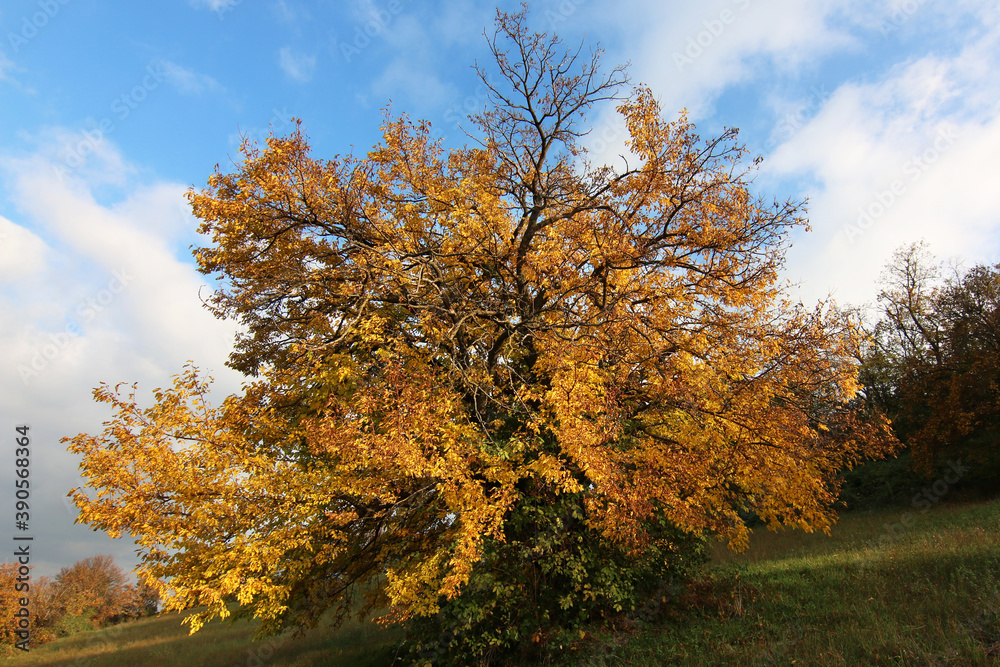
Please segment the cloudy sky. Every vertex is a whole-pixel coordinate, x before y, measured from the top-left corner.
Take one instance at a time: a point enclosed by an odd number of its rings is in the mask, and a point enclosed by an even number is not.
[[[99,0],[6,0],[0,8],[0,444],[7,452],[0,478],[0,540],[14,537],[13,442],[15,425],[30,424],[33,441],[31,522],[35,575],[49,575],[83,557],[109,552],[129,568],[135,563],[134,545],[77,526],[64,494],[80,483],[77,457],[66,452],[59,438],[98,430],[110,414],[92,401],[91,390],[100,383],[137,382],[143,399],[191,360],[214,375],[219,394],[238,391],[242,379],[224,366],[235,328],[214,319],[200,304],[210,288],[194,268],[189,248],[200,241],[182,193],[203,186],[217,164],[231,170],[241,138],[287,133],[291,117],[301,118],[318,157],[365,151],[377,141],[382,107],[430,121],[447,146],[462,144],[461,120],[485,101],[470,65],[490,62],[482,30],[491,25],[495,8],[472,0],[308,0],[157,0],[140,4]],[[879,272],[895,247],[923,238],[940,258],[963,258],[967,264],[1000,261],[1000,118],[1000,9],[995,0],[777,0],[656,1],[539,0],[531,4],[534,28],[561,33],[566,42],[602,46],[606,65],[629,62],[632,82],[651,85],[669,115],[686,107],[704,138],[736,125],[749,150],[764,157],[755,185],[766,197],[808,199],[812,232],[797,234],[787,260],[787,277],[805,302],[832,295],[840,304],[861,304],[874,298]],[[591,150],[613,160],[624,139],[612,112],[595,109]]]

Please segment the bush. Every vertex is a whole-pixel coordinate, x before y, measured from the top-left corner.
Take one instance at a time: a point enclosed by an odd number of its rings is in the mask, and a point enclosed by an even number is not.
[[[69,614],[58,617],[53,625],[52,632],[55,638],[60,638],[74,635],[94,629],[94,625],[92,619],[84,615]]]
[[[582,495],[567,494],[518,507],[505,524],[506,542],[488,542],[486,553],[458,598],[440,601],[440,611],[434,616],[415,619],[409,626],[410,656],[417,665],[483,665],[508,664],[512,659],[536,660],[566,649],[581,639],[586,625],[614,617],[645,615],[653,598],[659,599],[663,586],[679,582],[708,558],[704,538],[688,535],[662,521],[650,526],[651,542],[641,553],[629,553],[594,531],[581,529],[585,515]]]

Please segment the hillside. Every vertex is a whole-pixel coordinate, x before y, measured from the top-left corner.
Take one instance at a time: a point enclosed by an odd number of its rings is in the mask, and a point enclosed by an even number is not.
[[[566,665],[1000,665],[1000,501],[934,507],[926,512],[914,511],[904,527],[904,510],[846,514],[830,535],[757,531],[746,554],[734,554],[717,544],[711,563],[697,582],[668,602],[647,624],[597,630],[564,658]],[[402,633],[353,622],[332,634],[319,628],[301,639],[251,643],[252,623],[213,623],[191,637],[173,614],[59,640],[7,661],[11,665],[172,666],[177,664],[233,667],[237,665],[378,667],[390,663]]]

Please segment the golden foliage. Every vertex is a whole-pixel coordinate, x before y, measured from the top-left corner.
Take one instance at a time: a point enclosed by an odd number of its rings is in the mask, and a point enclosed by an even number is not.
[[[116,411],[102,436],[78,435],[70,443],[96,496],[75,492],[81,520],[112,534],[134,534],[143,552],[142,573],[160,585],[167,610],[206,606],[191,618],[192,632],[235,599],[266,621],[264,630],[312,621],[331,604],[343,614],[364,585],[371,606],[390,606],[389,620],[434,612],[441,597],[459,595],[486,539],[504,540],[504,515],[535,487],[587,494],[587,526],[632,549],[645,544],[644,521],[657,512],[688,532],[717,531],[737,547],[746,545],[747,529],[737,512],[752,509],[769,524],[828,530],[835,472],[886,445],[883,425],[858,427],[847,407],[856,392],[856,327],[831,308],[804,309],[783,298],[778,276],[789,230],[805,224],[795,204],[767,205],[752,196],[734,131],[702,142],[685,116],[667,122],[651,91],[640,86],[625,100],[614,93],[626,80],[621,68],[601,77],[596,64],[560,52],[558,41],[526,33],[518,16],[501,15],[494,51],[505,89],[489,84],[492,106],[476,117],[478,146],[449,150],[431,140],[429,125],[386,115],[382,141],[364,157],[312,158],[303,131],[243,146],[244,161],[234,174],[217,173],[189,200],[212,244],[195,252],[200,270],[225,281],[210,303],[215,313],[245,325],[230,363],[256,380],[214,409],[207,403],[207,386],[190,367],[146,409],[106,385],[94,393]],[[632,166],[592,168],[581,143],[583,114],[592,104],[615,99],[628,129]]]

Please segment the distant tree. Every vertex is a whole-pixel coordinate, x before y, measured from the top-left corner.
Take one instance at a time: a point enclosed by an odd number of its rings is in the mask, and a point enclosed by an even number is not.
[[[13,653],[15,644],[22,640],[16,633],[19,628],[19,618],[15,615],[21,610],[19,599],[29,597],[27,593],[17,590],[18,580],[18,563],[5,562],[0,565],[0,655]]]
[[[103,555],[81,560],[71,566],[63,568],[55,578],[41,577],[18,580],[17,563],[3,563],[0,567],[0,612],[4,621],[0,628],[0,645],[15,645],[17,621],[13,614],[18,611],[21,597],[29,601],[31,647],[46,643],[56,638],[87,629],[156,614],[158,608],[159,594],[156,588],[146,583],[133,584],[127,583],[127,576],[113,561],[111,556]],[[14,587],[26,584],[29,588],[19,591]]]
[[[860,377],[867,395],[891,417],[896,434],[910,447],[915,464],[924,475],[932,477],[951,459],[963,459],[972,469],[968,478],[992,487],[1000,477],[1000,266],[977,266],[945,276],[926,246],[919,242],[898,249],[883,275],[883,287],[878,296],[880,320],[872,327],[872,343],[864,357]]]
[[[59,613],[52,601],[54,588],[51,579],[44,577],[36,577],[24,578],[19,572],[19,563],[5,562],[0,567],[0,616],[3,620],[0,626],[0,655],[11,652],[18,642],[24,641],[25,637],[16,635],[16,631],[25,629],[20,626],[21,616],[14,616],[22,613],[21,600],[27,600],[30,640],[26,646],[30,649],[54,639],[53,628],[59,617]]]
[[[54,579],[53,604],[62,614],[87,619],[95,628],[121,620],[124,612],[131,603],[133,596],[124,571],[116,565],[110,555],[101,555],[81,560],[71,566],[62,568]]]
[[[191,367],[142,410],[132,392],[101,386],[94,395],[115,410],[103,435],[70,439],[94,496],[75,491],[81,520],[115,535],[138,535],[145,573],[161,587],[165,610],[205,606],[188,617],[193,630],[238,602],[240,612],[262,618],[261,633],[313,624],[331,607],[338,622],[362,596],[389,621],[420,619],[416,651],[434,655],[435,664],[502,660],[520,646],[560,645],[586,622],[630,611],[697,560],[702,537],[713,532],[742,547],[750,532],[740,515],[750,510],[769,525],[826,530],[835,522],[836,471],[892,446],[884,422],[856,418],[856,326],[833,309],[795,307],[784,297],[778,278],[789,231],[805,224],[797,205],[762,202],[749,189],[752,170],[732,131],[703,142],[686,119],[666,121],[652,91],[642,87],[622,98],[623,70],[600,73],[599,58],[565,50],[556,38],[527,31],[524,14],[499,14],[491,45],[498,76],[481,75],[490,93],[487,108],[475,117],[480,145],[450,151],[431,141],[429,125],[387,116],[382,141],[364,158],[311,159],[304,134],[269,138],[264,149],[247,144],[237,174],[216,173],[190,200],[212,245],[195,251],[200,270],[224,279],[210,306],[245,325],[229,364],[254,379],[241,394],[211,407],[207,382]],[[624,119],[632,158],[622,169],[588,164],[581,140],[592,105],[615,100]]]
[[[136,584],[126,584],[125,602],[121,614],[121,620],[136,619],[155,615],[159,610],[160,595],[157,588],[144,581],[140,581]]]
[[[56,629],[62,616],[63,612],[56,603],[57,589],[52,578],[48,577],[40,577],[31,581],[31,593],[30,597],[31,609],[34,619],[33,623],[32,642],[35,645],[43,644],[56,638]]]
[[[863,350],[859,379],[863,383],[865,395],[871,404],[879,407],[891,418],[896,435],[909,437],[915,427],[908,421],[915,416],[918,409],[914,402],[915,396],[906,398],[906,405],[902,405],[904,386],[912,383],[905,380],[940,366],[942,358],[942,326],[935,308],[942,280],[940,268],[923,243],[914,243],[897,249],[881,276],[874,324],[869,326],[869,339]]]

